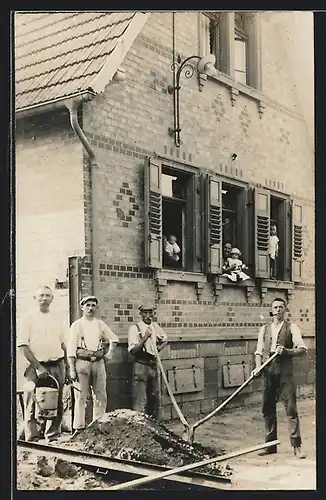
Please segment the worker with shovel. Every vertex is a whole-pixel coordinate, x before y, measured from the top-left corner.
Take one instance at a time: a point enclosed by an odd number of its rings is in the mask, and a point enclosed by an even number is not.
[[[128,350],[134,358],[133,376],[132,383],[132,409],[152,416],[155,414],[158,392],[158,379],[156,355],[155,351],[160,352],[167,344],[167,336],[160,326],[152,320],[156,309],[155,306],[143,304],[139,308],[140,313],[142,320],[129,328],[128,335]]]
[[[62,397],[64,384],[69,377],[63,326],[55,315],[49,310],[54,297],[52,291],[47,285],[38,289],[34,297],[38,303],[38,308],[29,313],[22,321],[19,331],[17,345],[24,357],[29,362],[24,374],[25,379],[24,390],[24,428],[26,441],[37,441],[42,436],[38,429],[38,422],[35,413],[35,384],[39,382],[40,378],[54,377],[57,382],[58,392],[58,400],[55,418],[43,422],[44,432],[44,437],[49,441],[55,440],[61,432],[61,427],[63,412],[63,404]]]
[[[286,302],[281,298],[275,298],[271,305],[271,313],[272,321],[262,327],[259,332],[257,347],[255,354],[256,366],[252,373],[255,377],[260,374],[261,363],[274,353],[278,354],[274,360],[264,369],[263,411],[266,433],[265,442],[277,440],[277,429],[276,406],[277,401],[281,399],[284,403],[288,419],[291,445],[297,458],[302,459],[306,457],[301,447],[301,440],[299,420],[296,401],[296,388],[293,373],[293,357],[302,356],[306,351],[306,347],[302,338],[301,332],[297,325],[284,319],[286,310]],[[260,456],[277,453],[277,446],[272,446],[259,453]]]

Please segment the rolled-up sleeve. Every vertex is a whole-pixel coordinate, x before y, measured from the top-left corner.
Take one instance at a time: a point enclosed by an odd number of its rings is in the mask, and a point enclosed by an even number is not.
[[[156,325],[156,335],[157,341],[159,341],[161,343],[167,341],[167,335],[161,327],[157,324]]]
[[[24,345],[30,346],[30,324],[28,320],[27,319],[23,319],[20,326],[17,339],[17,347],[20,347]]]
[[[102,340],[104,340],[104,342],[115,343],[119,343],[119,339],[117,335],[102,321],[100,322],[101,324]]]
[[[257,347],[255,353],[255,355],[261,355],[262,357],[264,350],[264,341],[265,325],[264,325],[260,328],[258,336]]]
[[[292,336],[293,344],[295,348],[304,348],[306,351],[307,349],[307,348],[302,337],[301,331],[299,327],[296,324],[292,323],[291,326],[291,332]]]
[[[133,325],[129,328],[128,333],[128,352],[130,352],[133,347],[139,343],[139,336],[137,328],[135,325]]]
[[[67,356],[70,357],[76,357],[76,353],[78,337],[78,329],[75,321],[70,327],[67,336]]]

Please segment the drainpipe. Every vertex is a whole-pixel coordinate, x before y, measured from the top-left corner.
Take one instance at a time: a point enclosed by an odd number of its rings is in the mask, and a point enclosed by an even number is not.
[[[91,172],[91,227],[92,225],[91,234],[92,269],[92,274],[93,278],[92,283],[92,293],[99,298],[100,292],[99,257],[98,259],[99,251],[98,230],[97,223],[99,219],[97,203],[99,198],[97,194],[98,184],[98,166],[93,148],[79,124],[77,114],[79,106],[83,100],[79,98],[70,100],[66,105],[69,111],[70,117],[70,123],[72,128],[80,140],[87,153],[90,162]]]

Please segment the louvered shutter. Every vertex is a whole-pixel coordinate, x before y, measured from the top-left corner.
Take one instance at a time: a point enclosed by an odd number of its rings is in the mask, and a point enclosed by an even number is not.
[[[269,260],[268,250],[270,231],[270,196],[269,191],[255,187],[254,202],[255,244],[255,276],[261,278],[269,278],[270,273],[269,272],[270,267]]]
[[[303,208],[300,204],[295,201],[292,201],[292,281],[298,282],[302,282],[303,268]]]
[[[222,272],[222,195],[222,182],[207,176],[206,181],[206,214],[207,222],[206,226],[207,236],[207,271],[212,274],[217,274]]]
[[[154,268],[162,268],[162,198],[161,189],[162,169],[161,162],[157,159],[149,158],[145,164],[144,177],[144,193],[145,215],[145,265]]]

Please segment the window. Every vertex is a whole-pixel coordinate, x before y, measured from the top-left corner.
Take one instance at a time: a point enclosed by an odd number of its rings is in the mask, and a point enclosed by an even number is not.
[[[269,239],[271,232],[271,226],[276,226],[277,235],[279,242],[278,256],[276,260],[276,279],[280,281],[288,281],[290,280],[300,282],[302,279],[303,245],[302,224],[302,206],[284,195],[271,192],[266,189],[260,189],[256,188],[254,193],[255,233],[255,276],[260,278],[271,279],[271,264],[269,254]]]
[[[249,191],[247,186],[243,183],[233,183],[225,181],[222,177],[214,176],[206,176],[205,182],[207,190],[203,192],[206,200],[206,206],[203,213],[206,224],[204,231],[203,240],[207,240],[206,249],[206,271],[211,274],[219,274],[222,272],[223,258],[223,250],[225,243],[229,243],[233,246],[237,246],[241,250],[243,262],[250,266],[250,251],[249,240],[247,237],[249,221],[249,206],[247,199]]]
[[[163,267],[178,268],[184,269],[186,266],[187,220],[187,188],[191,181],[191,176],[167,167],[162,167],[162,205],[163,237],[162,243]]]
[[[215,67],[221,71],[221,43],[220,22],[220,18],[219,13],[208,13],[207,16],[209,19],[209,52],[215,55],[216,59]]]
[[[239,82],[244,84],[248,84],[247,64],[248,54],[248,36],[245,29],[245,21],[244,14],[239,13],[235,13],[235,26],[234,49],[234,66],[235,80]]]
[[[223,263],[223,249],[226,242],[241,250],[241,259],[249,268],[249,274],[252,279],[259,278],[267,280],[271,278],[270,245],[271,226],[276,226],[279,247],[275,277],[277,281],[301,281],[303,260],[303,209],[302,205],[283,194],[263,188],[254,188],[245,183],[221,176],[200,173],[199,169],[163,159],[149,158],[145,166],[145,264],[152,268],[185,271],[191,273],[221,274]]]
[[[260,32],[260,26],[259,13],[248,13],[238,12],[234,13],[220,12],[206,12],[204,15],[207,20],[206,25],[206,43],[207,51],[215,55],[216,59],[216,68],[222,73],[231,77],[235,81],[259,90],[261,89]]]
[[[201,250],[202,246],[200,237],[201,227],[199,188],[200,181],[197,170],[191,167],[175,166],[165,164],[160,160],[151,158],[145,166],[145,209],[147,213],[145,220],[145,229],[146,233],[145,244],[145,260],[150,267],[159,269],[164,268],[198,272],[202,271],[202,265]]]

